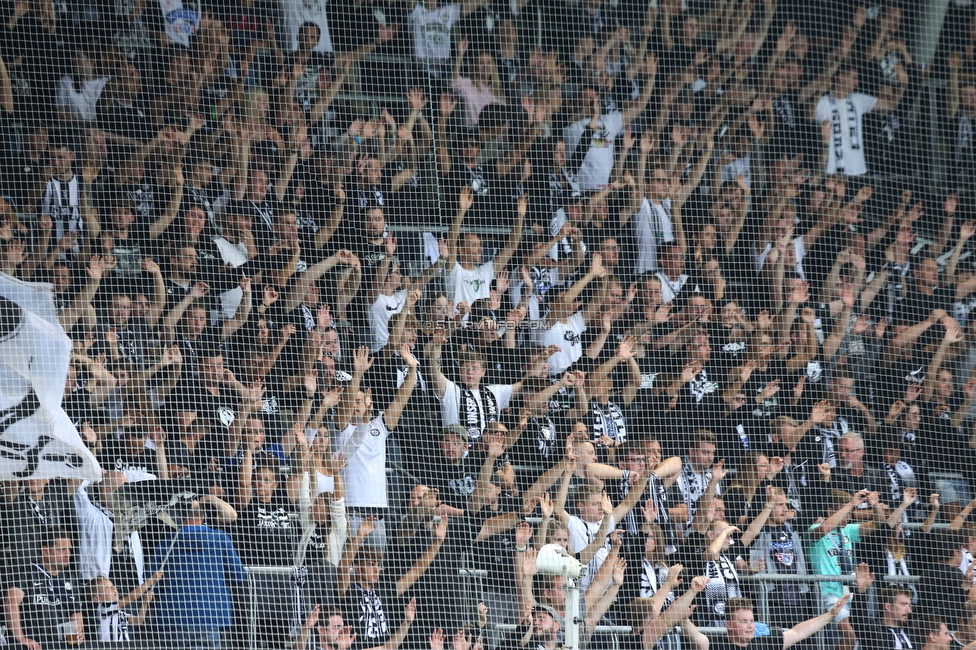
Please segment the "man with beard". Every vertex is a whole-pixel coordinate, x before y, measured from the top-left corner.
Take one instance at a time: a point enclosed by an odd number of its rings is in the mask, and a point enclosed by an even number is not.
[[[904,585],[891,585],[882,590],[879,599],[883,604],[880,620],[869,615],[867,592],[874,581],[874,575],[867,564],[861,563],[856,570],[856,583],[858,595],[852,600],[850,621],[854,628],[860,647],[881,650],[901,650],[914,647],[907,628],[912,611],[912,592]]]

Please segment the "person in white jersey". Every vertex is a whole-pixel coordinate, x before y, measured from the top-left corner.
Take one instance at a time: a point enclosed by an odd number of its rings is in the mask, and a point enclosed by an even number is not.
[[[483,262],[483,250],[480,237],[474,233],[465,233],[459,244],[460,229],[465,215],[473,203],[473,193],[470,187],[465,187],[460,194],[458,211],[447,237],[442,254],[446,259],[445,268],[449,270],[446,280],[449,298],[452,298],[455,305],[465,301],[469,306],[476,300],[490,298],[491,283],[499,273],[503,271],[520,244],[522,227],[528,204],[528,197],[524,194],[519,198],[517,217],[512,231],[504,248],[495,255],[494,259],[488,262]]]
[[[867,174],[863,125],[863,115],[873,111],[887,114],[896,108],[900,102],[907,86],[907,73],[902,69],[899,75],[900,84],[890,96],[881,98],[857,92],[858,72],[852,63],[844,63],[835,74],[831,91],[821,97],[815,107],[814,116],[818,123],[829,122],[830,126],[826,174],[844,174],[851,177]]]
[[[713,146],[712,139],[706,138],[705,148],[685,183],[676,183],[672,178],[671,167],[666,161],[656,160],[650,163],[650,177],[645,185],[649,154],[653,148],[650,130],[641,137],[637,176],[638,182],[633,186],[632,203],[634,236],[638,251],[635,273],[639,275],[658,271],[661,249],[666,244],[678,243],[683,251],[687,249],[680,219],[680,210],[699,183],[710,161]],[[673,134],[679,136],[672,145],[680,150],[686,142],[679,129]],[[622,211],[621,216],[621,226],[625,226],[630,218],[631,211]]]
[[[338,450],[349,459],[343,474],[350,528],[356,530],[364,517],[375,516],[378,520],[372,543],[381,549],[385,546],[385,525],[382,519],[388,506],[386,472],[386,442],[392,430],[396,429],[403,411],[416,385],[418,362],[407,345],[400,347],[400,356],[408,366],[408,374],[385,411],[374,414],[370,389],[361,390],[362,378],[373,362],[366,347],[360,347],[354,355],[352,379],[344,391],[335,420],[335,428],[341,432],[338,437]]]
[[[591,324],[599,322],[609,281],[608,270],[602,265],[602,257],[600,253],[594,253],[592,257],[590,271],[571,287],[562,291],[549,303],[550,309],[546,323],[548,327],[540,333],[540,343],[545,346],[555,346],[561,349],[549,359],[549,376],[558,377],[583,356],[581,336]],[[599,279],[599,286],[586,301],[580,300],[581,293],[594,279]]]

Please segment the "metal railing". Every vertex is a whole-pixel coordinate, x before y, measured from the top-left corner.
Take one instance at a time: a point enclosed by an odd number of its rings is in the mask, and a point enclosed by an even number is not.
[[[291,578],[295,569],[291,566],[272,567],[268,566],[255,566],[246,568],[248,576],[246,605],[247,609],[247,649],[256,650],[258,646],[258,600],[257,587],[254,577],[259,575]],[[802,575],[756,574],[739,576],[739,583],[761,585],[777,583],[806,584],[819,585],[823,583],[842,583],[847,585],[855,583],[856,579],[854,575],[824,575],[820,574]],[[633,629],[630,625],[594,625],[593,635],[612,635],[613,646],[617,648],[619,636],[632,634]],[[759,589],[757,612],[759,622],[769,621],[769,590]],[[918,584],[921,580],[916,576],[894,576],[884,575],[877,578],[884,582],[894,584]],[[466,580],[479,580],[488,577],[488,571],[477,569],[460,569],[457,575]],[[699,631],[707,636],[718,636],[726,634],[725,627],[698,627]],[[515,624],[504,623],[493,625],[494,629],[506,633],[515,631],[519,626]],[[818,633],[817,638],[818,647],[822,650],[826,649],[823,633]]]

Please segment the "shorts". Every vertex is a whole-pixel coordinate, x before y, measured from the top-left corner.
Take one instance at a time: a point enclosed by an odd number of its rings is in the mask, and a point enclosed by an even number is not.
[[[835,596],[826,596],[822,596],[823,611],[827,613],[830,609],[841,599]],[[850,617],[851,613],[850,606],[850,602],[847,603],[833,620],[833,623],[838,623]]]

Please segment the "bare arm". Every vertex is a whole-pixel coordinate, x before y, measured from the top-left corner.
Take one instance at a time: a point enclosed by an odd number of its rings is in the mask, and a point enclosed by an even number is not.
[[[496,273],[501,273],[505,268],[517,249],[521,240],[522,230],[523,225],[528,203],[528,196],[524,194],[519,197],[515,223],[504,248],[496,255],[493,261],[494,268]]]
[[[433,541],[424,552],[405,574],[396,583],[396,593],[400,597],[415,584],[423,575],[432,563],[440,549],[447,532],[448,520],[448,515],[441,515],[441,519],[435,527],[435,533]]]

